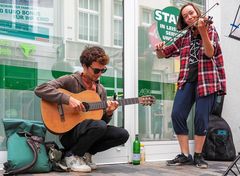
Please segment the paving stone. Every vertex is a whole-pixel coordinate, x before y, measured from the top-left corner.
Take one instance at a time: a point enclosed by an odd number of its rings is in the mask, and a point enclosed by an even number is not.
[[[165,162],[145,162],[144,164],[135,166],[136,165],[128,164],[122,164],[102,165],[98,166],[97,170],[94,171],[90,173],[67,172],[53,172],[42,174],[44,173],[36,174],[23,174],[21,175],[28,176],[130,176],[184,176],[222,176],[226,169],[227,169],[231,162],[222,162],[208,161],[209,167],[208,169],[199,169],[192,165],[193,166],[167,166],[166,167]],[[4,173],[1,169],[0,174],[1,176]]]

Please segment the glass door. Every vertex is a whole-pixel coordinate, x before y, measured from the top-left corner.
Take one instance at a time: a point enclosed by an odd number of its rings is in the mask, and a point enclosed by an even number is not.
[[[176,24],[177,22],[179,11],[183,4],[190,2],[195,4],[203,11],[205,7],[205,1],[192,0],[190,1],[164,0],[160,1],[150,0],[147,1],[143,0],[138,0],[138,23],[137,27],[138,31],[138,92],[139,96],[151,94],[156,97],[156,104],[148,108],[139,107],[138,112],[138,122],[140,139],[145,143],[146,149],[146,160],[155,160],[166,159],[175,156],[179,151],[178,143],[172,125],[171,118],[171,114],[173,102],[176,91],[176,86],[179,70],[179,58],[158,59],[155,53],[155,46],[158,42],[163,41],[165,42],[169,40],[177,34]],[[192,116],[194,115],[190,112],[190,117],[188,122],[190,131],[190,138],[193,138]]]

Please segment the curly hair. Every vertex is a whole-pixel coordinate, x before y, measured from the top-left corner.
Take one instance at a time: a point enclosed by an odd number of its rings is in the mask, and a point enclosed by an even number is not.
[[[199,18],[201,15],[201,11],[197,8],[199,7],[197,7],[192,3],[188,3],[184,5],[183,5],[181,9],[180,10],[179,17],[177,22],[177,26],[176,24],[178,30],[180,31],[187,27],[186,21],[185,23],[183,16],[182,15],[182,10],[187,6],[192,6],[195,11],[197,12]]]
[[[93,47],[86,46],[82,53],[81,54],[80,58],[80,62],[82,65],[86,65],[88,68],[92,63],[93,62],[97,62],[103,65],[107,65],[109,62],[109,57],[101,47],[95,46],[91,46]]]

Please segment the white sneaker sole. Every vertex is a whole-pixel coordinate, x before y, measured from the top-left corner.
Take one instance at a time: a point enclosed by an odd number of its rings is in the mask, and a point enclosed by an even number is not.
[[[71,168],[71,171],[77,172],[81,172],[86,173],[91,172],[91,167],[90,169],[88,168],[80,168],[82,169],[78,168]]]

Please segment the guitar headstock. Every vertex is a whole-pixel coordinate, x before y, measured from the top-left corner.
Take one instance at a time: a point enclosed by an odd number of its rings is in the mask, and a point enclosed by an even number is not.
[[[143,96],[139,98],[139,103],[143,105],[144,106],[150,105],[150,106],[155,103],[156,99],[154,96]]]

